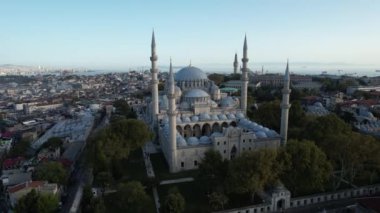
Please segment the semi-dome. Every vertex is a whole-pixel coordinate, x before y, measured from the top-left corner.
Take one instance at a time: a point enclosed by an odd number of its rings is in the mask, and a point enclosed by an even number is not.
[[[208,80],[206,73],[205,73],[200,69],[196,67],[192,66],[188,66],[181,69],[176,73],[175,77],[175,81],[187,81],[204,80]]]
[[[209,97],[209,94],[203,90],[201,89],[193,89],[189,91],[184,95],[184,97],[189,98],[194,98]]]

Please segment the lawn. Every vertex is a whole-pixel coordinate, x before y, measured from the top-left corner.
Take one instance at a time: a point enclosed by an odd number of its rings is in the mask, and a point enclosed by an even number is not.
[[[140,148],[130,153],[129,157],[121,162],[124,168],[123,169],[123,179],[129,180],[134,180],[142,182],[147,179],[147,174],[146,172],[145,165],[142,152]]]

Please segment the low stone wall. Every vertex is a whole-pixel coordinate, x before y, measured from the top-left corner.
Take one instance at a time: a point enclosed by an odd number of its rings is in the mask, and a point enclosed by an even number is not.
[[[335,192],[316,194],[308,196],[299,197],[293,198],[290,201],[290,208],[294,208],[315,204],[332,201],[357,197],[367,196],[370,195],[380,192],[380,184],[376,184],[378,185],[372,185],[360,187],[352,189],[340,190]]]
[[[375,194],[380,192],[380,184],[375,184],[377,185],[372,185],[349,189],[336,191],[337,192],[332,192],[316,194],[307,196],[291,198],[289,207],[285,209],[290,209],[294,208],[303,207],[310,205],[332,201],[341,200],[351,198],[367,196]],[[218,212],[222,213],[256,213],[271,212],[282,211],[276,208],[277,204],[270,201],[264,202],[266,203],[261,204],[243,207],[234,209],[230,209]],[[275,197],[271,197],[271,200],[277,200],[273,198]]]
[[[232,209],[221,211],[217,212],[220,213],[256,213],[269,212],[273,212],[272,205],[271,203],[264,203],[262,204],[261,204],[250,206],[240,208]]]

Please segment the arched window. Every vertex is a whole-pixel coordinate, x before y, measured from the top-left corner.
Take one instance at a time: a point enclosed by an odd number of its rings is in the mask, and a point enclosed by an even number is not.
[[[217,132],[221,132],[221,129],[219,124],[218,123],[214,123],[212,126],[212,133]]]
[[[201,135],[201,129],[199,124],[195,124],[193,128],[193,135],[194,137],[198,137],[198,139]]]
[[[202,130],[202,135],[205,136],[210,136],[211,134],[211,128],[210,124],[207,123],[203,125]]]

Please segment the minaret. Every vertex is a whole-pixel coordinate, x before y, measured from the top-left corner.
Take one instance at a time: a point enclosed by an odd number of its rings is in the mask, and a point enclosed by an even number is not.
[[[158,90],[158,81],[157,77],[158,71],[156,61],[157,61],[156,48],[155,37],[154,32],[153,30],[152,36],[151,51],[151,55],[150,59],[151,63],[151,70],[152,78],[151,82],[152,90],[152,120],[154,128],[156,125],[157,127],[157,116],[159,112]]]
[[[176,156],[176,131],[177,133],[176,126],[176,115],[177,117],[175,98],[175,87],[174,76],[172,68],[172,63],[170,59],[170,64],[169,77],[168,81],[169,83],[169,87],[167,97],[168,95],[169,108],[167,112],[169,121],[169,134],[167,150],[168,150],[169,164],[169,168],[172,173],[177,171],[176,162],[177,161]]]
[[[238,72],[238,62],[237,53],[235,53],[234,64],[233,62],[234,70],[234,74],[237,74]]]
[[[289,66],[289,62],[287,62],[287,64],[284,79],[284,86],[282,90],[282,94],[281,113],[281,128],[280,132],[281,138],[281,143],[282,145],[286,145],[287,139],[288,126],[288,122],[289,110],[291,106],[289,103],[289,98],[291,90],[290,89],[290,81]]]
[[[244,41],[243,54],[242,63],[243,65],[241,71],[242,69],[241,84],[242,82],[241,89],[241,109],[242,109],[244,114],[248,113],[247,112],[247,99],[248,81],[248,71],[247,64],[249,59],[248,58],[248,52],[247,54],[248,49],[246,35]]]

